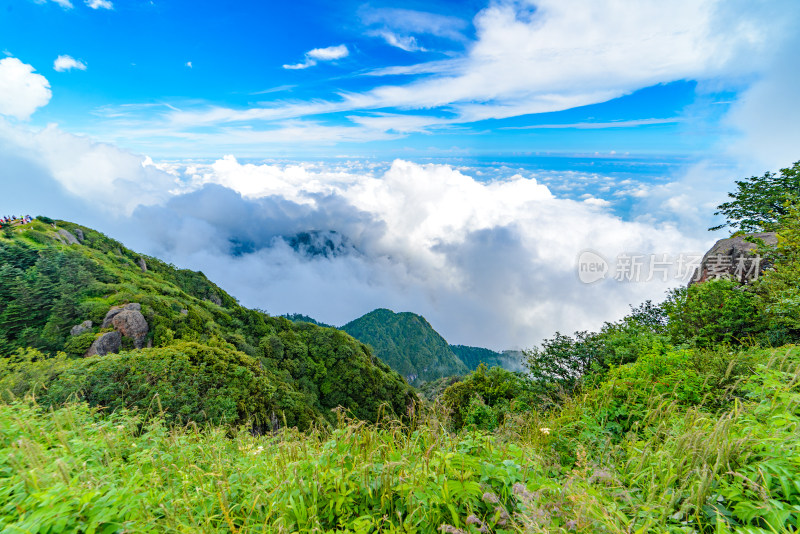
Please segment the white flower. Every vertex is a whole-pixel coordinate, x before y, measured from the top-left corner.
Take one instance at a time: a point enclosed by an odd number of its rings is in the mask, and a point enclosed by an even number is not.
[[[541,433],[546,434],[544,435],[549,435],[551,429],[546,427],[543,427],[539,429]]]

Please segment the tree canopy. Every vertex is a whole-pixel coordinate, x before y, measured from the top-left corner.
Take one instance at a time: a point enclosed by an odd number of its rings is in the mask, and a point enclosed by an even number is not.
[[[718,206],[715,215],[722,215],[727,219],[724,223],[708,229],[713,231],[728,227],[745,232],[774,231],[780,226],[780,219],[788,214],[792,207],[797,206],[800,201],[800,160],[791,167],[782,169],[777,173],[767,172],[763,175],[736,181],[737,191],[727,194],[732,200]]]

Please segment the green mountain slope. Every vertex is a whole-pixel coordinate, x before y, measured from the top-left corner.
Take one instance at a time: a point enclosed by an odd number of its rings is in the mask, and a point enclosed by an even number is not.
[[[460,360],[471,370],[476,370],[481,363],[485,363],[488,367],[499,366],[510,371],[518,372],[523,370],[522,363],[522,353],[518,351],[507,350],[500,353],[485,348],[460,345],[450,345],[451,349]]]
[[[277,317],[243,307],[201,273],[179,269],[154,258],[142,256],[98,232],[62,220],[53,225],[38,221],[0,233],[0,356],[6,356],[7,367],[23,361],[36,362],[38,373],[16,376],[11,368],[0,394],[20,394],[35,386],[45,386],[39,400],[59,402],[73,393],[93,404],[147,408],[156,393],[167,414],[179,420],[253,422],[261,427],[286,424],[304,427],[336,418],[332,410],[342,405],[354,417],[375,420],[382,404],[402,415],[416,396],[400,376],[373,356],[369,348],[341,331]],[[116,341],[120,353],[83,357],[100,337]],[[127,321],[109,323],[110,309],[128,304]],[[131,325],[139,329],[131,336]]]
[[[410,383],[417,384],[447,376],[467,373],[467,367],[453,352],[445,340],[432,327],[424,317],[409,312],[397,313],[387,309],[377,309],[345,325],[341,329],[361,341],[368,344],[375,350],[375,354],[392,368],[404,376]]]

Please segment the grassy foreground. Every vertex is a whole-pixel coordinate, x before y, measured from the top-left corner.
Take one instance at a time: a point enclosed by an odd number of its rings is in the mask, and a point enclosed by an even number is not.
[[[263,437],[222,426],[169,426],[158,415],[121,411],[109,414],[76,402],[48,410],[29,399],[0,404],[0,531],[9,533],[104,532],[552,532],[797,532],[800,502],[800,349],[786,348],[738,353],[676,351],[654,354],[613,370],[605,380],[549,413],[528,413],[508,419],[495,433],[448,432],[446,420],[431,409],[407,425],[389,421],[375,424],[340,419],[337,429],[285,430]]]

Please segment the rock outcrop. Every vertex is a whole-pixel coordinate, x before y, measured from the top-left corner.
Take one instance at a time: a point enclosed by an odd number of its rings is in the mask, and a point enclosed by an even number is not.
[[[700,266],[695,272],[689,284],[701,283],[711,279],[730,278],[745,283],[758,277],[768,265],[757,253],[758,245],[745,239],[753,238],[762,240],[767,246],[774,246],[777,242],[777,234],[770,232],[765,233],[749,234],[719,240],[703,257]]]
[[[64,229],[58,229],[58,233],[62,238],[65,243],[69,245],[75,244],[79,244],[78,240],[73,234],[68,231]]]
[[[142,271],[143,272],[147,272],[147,267],[146,263],[144,259],[140,257],[137,263]]]
[[[74,232],[75,235],[79,242],[84,243],[82,242],[86,239],[85,238],[84,234],[80,228],[76,228]]]
[[[112,307],[106,315],[102,324],[102,328],[107,328],[112,325],[118,333],[133,340],[134,346],[138,349],[143,348],[145,340],[149,330],[148,325],[141,311],[141,305],[137,303],[132,303],[121,306]]]
[[[146,321],[141,312],[132,310],[124,310],[113,318],[112,323],[115,329],[124,336],[132,339],[136,348],[140,349],[144,346],[144,342],[149,329]]]
[[[111,353],[118,353],[121,346],[122,333],[121,335],[117,330],[112,332],[108,332],[103,334],[95,340],[85,355],[87,357],[97,355],[105,355]]]
[[[141,312],[141,305],[138,303],[130,303],[124,305],[112,307],[107,313],[100,328],[107,328],[111,326],[113,318],[120,313],[124,311],[134,311]]]
[[[91,330],[93,326],[93,322],[90,320],[88,320],[78,325],[73,326],[70,332],[71,336],[77,336]]]

